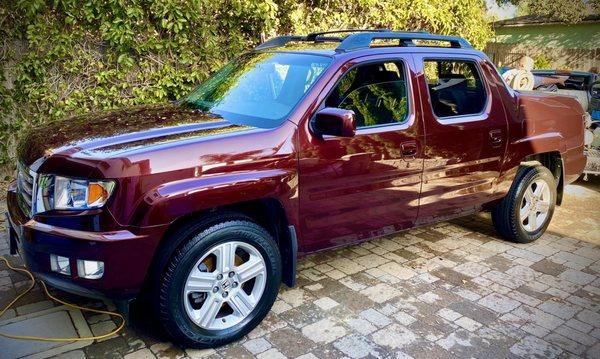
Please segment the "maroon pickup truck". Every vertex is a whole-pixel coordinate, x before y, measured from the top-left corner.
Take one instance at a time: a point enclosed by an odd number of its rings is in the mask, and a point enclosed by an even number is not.
[[[508,89],[490,60],[461,37],[373,30],[332,32],[278,37],[233,60],[177,104],[135,108],[92,114],[49,123],[24,135],[18,149],[18,179],[7,191],[10,249],[21,254],[27,266],[49,285],[86,296],[111,298],[122,304],[141,295],[152,300],[155,313],[173,339],[186,346],[201,347],[221,345],[245,335],[263,319],[274,302],[281,282],[294,286],[297,258],[311,252],[347,245],[403,230],[490,209],[497,232],[509,241],[532,242],[544,233],[566,185],[579,177],[584,167],[584,111],[575,98]]]

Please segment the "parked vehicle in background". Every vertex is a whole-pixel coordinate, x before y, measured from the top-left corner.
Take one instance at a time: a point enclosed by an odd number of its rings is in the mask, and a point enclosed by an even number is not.
[[[600,122],[600,78],[592,85],[590,97],[591,97],[589,107],[589,111],[591,115],[591,120],[595,122]]]
[[[587,162],[584,172],[584,178],[587,179],[588,175],[600,175],[600,80],[595,82],[591,88],[590,101],[588,110],[590,114],[590,117],[586,132]]]
[[[591,72],[555,70],[532,70],[534,76],[554,77],[559,76],[568,77],[563,86],[560,84],[539,87],[535,90],[555,92],[564,95],[569,95],[578,99],[582,106],[590,114],[591,120],[587,122],[586,131],[586,151],[587,163],[583,173],[586,180],[589,174],[596,175],[600,175],[600,131],[599,127],[600,117],[600,83],[598,74]]]
[[[598,79],[598,74],[589,72],[556,70],[533,70],[532,73],[534,76],[549,77],[565,77],[567,78],[563,85],[559,84],[536,88],[535,90],[556,92],[562,95],[568,95],[576,97],[579,101],[584,109],[588,110],[591,102],[594,83],[595,84]]]
[[[158,319],[174,340],[185,346],[206,347],[222,345],[242,337],[259,324],[273,305],[281,282],[294,286],[298,256],[490,209],[497,232],[508,240],[525,243],[538,239],[548,227],[556,204],[560,205],[564,186],[579,177],[584,167],[584,110],[573,97],[539,92],[520,92],[507,88],[491,61],[460,37],[379,30],[351,30],[274,38],[229,63],[176,105],[140,107],[82,116],[47,124],[24,135],[18,150],[19,178],[9,189],[7,198],[11,251],[21,253],[29,269],[52,286],[87,296],[104,296],[123,302],[144,295],[152,299]]]

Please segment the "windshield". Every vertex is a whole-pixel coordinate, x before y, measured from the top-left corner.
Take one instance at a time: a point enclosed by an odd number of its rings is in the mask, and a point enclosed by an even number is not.
[[[195,89],[182,103],[200,110],[218,115],[234,123],[248,125],[263,128],[270,128],[275,127],[282,123],[332,61],[331,57],[316,55],[288,53],[248,53],[232,61]]]

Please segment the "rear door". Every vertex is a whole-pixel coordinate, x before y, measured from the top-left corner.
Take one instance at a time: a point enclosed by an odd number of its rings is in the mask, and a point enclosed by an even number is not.
[[[425,127],[424,160],[423,178],[418,223],[422,224],[471,213],[480,209],[483,204],[494,199],[496,181],[499,176],[501,161],[506,149],[507,124],[503,106],[495,88],[486,81],[479,57],[467,54],[456,56],[434,53],[430,54],[424,53],[415,56],[418,86],[421,99],[420,103]]]

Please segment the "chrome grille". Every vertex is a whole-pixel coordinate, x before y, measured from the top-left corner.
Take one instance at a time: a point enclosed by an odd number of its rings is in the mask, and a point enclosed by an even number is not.
[[[19,163],[18,168],[17,188],[18,196],[18,201],[21,208],[24,213],[28,216],[32,216],[32,204],[34,199],[35,187],[35,172],[32,171],[27,167]]]

